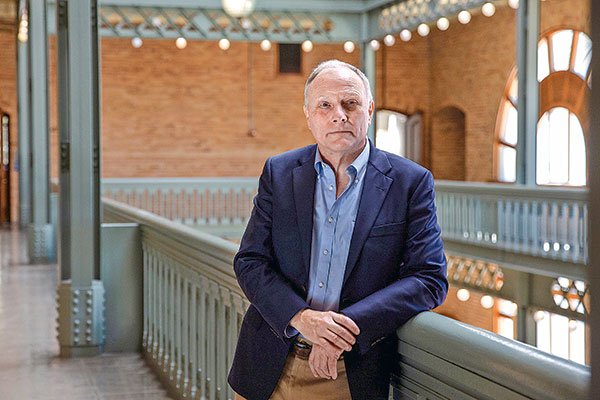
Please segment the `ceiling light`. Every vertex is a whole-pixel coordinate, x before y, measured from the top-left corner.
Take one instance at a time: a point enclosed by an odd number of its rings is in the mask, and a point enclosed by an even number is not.
[[[463,302],[467,301],[470,297],[470,293],[469,290],[465,289],[459,289],[456,294],[458,299]]]
[[[487,17],[490,17],[494,15],[496,10],[496,9],[493,3],[487,2],[489,3],[485,3],[482,7],[482,14]]]
[[[481,298],[480,302],[482,307],[486,309],[489,309],[493,307],[494,303],[494,298],[488,295],[485,295]]]
[[[348,53],[352,53],[355,49],[355,44],[351,41],[346,41],[343,46],[345,52]]]
[[[269,51],[271,48],[271,42],[267,39],[265,39],[261,41],[260,46],[263,51]]]
[[[418,32],[420,36],[424,37],[428,35],[430,33],[430,29],[428,25],[424,23],[423,23],[418,26],[417,31]]]
[[[469,11],[463,10],[458,15],[458,21],[462,24],[468,24],[471,20],[471,15]]]
[[[253,11],[255,4],[255,0],[222,0],[222,7],[226,13],[233,17],[243,17],[249,15]]]
[[[399,34],[401,40],[406,42],[410,40],[412,38],[412,34],[410,30],[406,29],[404,29],[400,32],[400,36]]]
[[[518,9],[519,5],[519,0],[508,0],[508,4],[511,8],[515,9]]]
[[[437,27],[442,31],[446,31],[449,27],[450,22],[449,22],[448,18],[444,17],[440,18],[439,18],[437,22]]]
[[[371,40],[370,44],[371,48],[375,51],[379,50],[380,46],[380,45],[379,41],[374,39],[375,40]]]
[[[221,50],[227,50],[229,49],[231,44],[229,40],[227,38],[223,38],[219,40],[218,45]]]
[[[307,52],[311,52],[313,49],[313,44],[310,40],[306,40],[302,43],[301,47],[303,51]]]
[[[385,36],[383,40],[384,40],[384,44],[387,46],[393,46],[395,43],[395,39],[393,35],[388,34],[388,35]]]
[[[187,45],[187,41],[185,38],[181,37],[177,38],[175,43],[177,48],[180,49],[184,49]]]
[[[134,37],[133,39],[132,37],[131,43],[134,48],[139,48],[141,47],[143,43],[142,39],[138,37]]]

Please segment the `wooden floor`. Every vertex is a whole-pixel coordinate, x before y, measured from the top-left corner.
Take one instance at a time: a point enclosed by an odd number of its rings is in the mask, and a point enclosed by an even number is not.
[[[26,263],[27,244],[25,234],[17,229],[0,228],[0,400],[41,399],[45,400],[132,399],[170,399],[138,353],[107,354],[89,358],[65,359],[58,357],[59,348],[56,336],[56,286],[58,282],[58,269],[56,264],[46,265],[30,265]]]

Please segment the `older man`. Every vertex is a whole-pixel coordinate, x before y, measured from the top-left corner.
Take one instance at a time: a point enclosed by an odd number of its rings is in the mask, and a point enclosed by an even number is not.
[[[251,303],[243,321],[229,382],[239,397],[251,400],[387,399],[390,373],[395,360],[395,330],[418,312],[431,309],[442,303],[447,292],[446,263],[435,213],[433,181],[431,172],[408,160],[376,149],[365,136],[375,110],[368,80],[357,67],[332,59],[317,66],[306,82],[304,111],[308,125],[317,144],[284,153],[267,160],[261,177],[253,211],[234,262],[235,271],[241,287]]]

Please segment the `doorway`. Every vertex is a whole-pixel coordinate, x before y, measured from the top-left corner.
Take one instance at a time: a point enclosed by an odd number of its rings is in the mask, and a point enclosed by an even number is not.
[[[0,110],[0,225],[5,225],[10,223],[10,213],[11,212],[10,195],[10,119],[9,115]]]

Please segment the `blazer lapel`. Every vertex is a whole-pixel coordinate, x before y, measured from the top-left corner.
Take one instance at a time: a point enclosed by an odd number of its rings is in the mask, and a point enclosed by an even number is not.
[[[310,260],[312,237],[313,223],[314,195],[316,176],[316,171],[314,167],[314,158],[316,146],[315,145],[307,157],[299,161],[300,165],[293,169],[293,192],[296,210],[298,226],[300,234],[300,245],[302,250],[303,262],[307,278],[310,265]]]
[[[366,172],[354,230],[351,241],[343,282],[345,283],[355,266],[367,237],[378,215],[393,180],[385,174],[391,167],[386,155],[371,145],[371,155]]]

